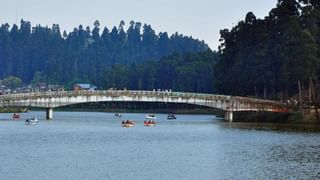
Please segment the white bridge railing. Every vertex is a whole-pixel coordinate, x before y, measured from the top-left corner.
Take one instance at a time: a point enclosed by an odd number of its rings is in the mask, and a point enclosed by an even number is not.
[[[57,102],[62,101],[61,99],[69,98],[68,103],[61,103],[61,105],[74,104],[79,103],[76,99],[70,100],[69,99],[73,97],[109,97],[113,98],[118,97],[131,97],[131,99],[136,97],[140,97],[149,98],[148,102],[153,101],[149,99],[151,98],[156,99],[161,101],[172,102],[187,102],[192,104],[205,105],[211,107],[216,107],[219,101],[221,109],[234,111],[243,110],[270,109],[281,109],[285,107],[283,103],[276,101],[267,100],[252,98],[235,96],[219,95],[211,94],[189,93],[181,92],[159,91],[146,91],[124,90],[109,90],[87,91],[64,91],[42,92],[28,93],[10,94],[0,95],[0,106],[32,106],[35,102],[38,103],[38,107],[42,103],[44,107],[48,107],[50,105],[44,105],[48,102],[51,102],[52,99]],[[180,101],[173,101],[178,98],[183,100]],[[95,100],[88,100],[88,102],[92,102]],[[194,102],[189,102],[190,99]],[[56,105],[55,107],[60,106]]]

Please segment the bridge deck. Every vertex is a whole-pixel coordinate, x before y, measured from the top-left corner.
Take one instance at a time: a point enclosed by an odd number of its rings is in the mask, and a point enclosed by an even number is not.
[[[143,91],[121,90],[107,90],[103,91],[64,91],[46,92],[28,93],[12,94],[0,95],[0,106],[21,106],[42,107],[46,108],[53,107],[51,108],[80,103],[110,101],[130,101],[153,102],[161,102],[184,103],[200,105],[221,109],[227,111],[269,111],[280,112],[287,111],[287,109],[283,103],[276,101],[266,100],[253,98],[234,96],[210,94],[176,92],[162,91]]]

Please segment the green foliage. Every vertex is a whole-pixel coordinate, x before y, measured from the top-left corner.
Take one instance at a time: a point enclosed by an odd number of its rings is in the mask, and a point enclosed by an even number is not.
[[[213,93],[214,90],[213,85],[213,67],[218,57],[214,52],[209,50],[201,53],[190,53],[182,55],[176,54],[160,59],[160,61],[149,61],[138,64],[133,63],[125,65],[117,64],[110,68],[105,70],[103,80],[104,84],[103,88],[132,89],[138,89],[151,90],[164,89],[176,91],[191,92]]]
[[[227,94],[257,96],[261,97],[267,94],[270,97],[279,96],[286,97],[294,95],[299,92],[297,82],[300,81],[305,88],[310,82],[319,80],[320,40],[319,42],[320,34],[320,18],[319,1],[307,0],[299,2],[295,0],[279,0],[276,8],[272,9],[267,17],[263,19],[257,19],[252,12],[248,13],[244,21],[240,21],[237,25],[230,30],[226,29],[221,31],[221,44],[219,48],[220,59],[215,66],[215,84],[218,92]]]
[[[33,76],[33,78],[31,82],[32,84],[36,84],[42,82],[44,82],[43,75],[43,73],[39,71],[36,71]]]
[[[12,76],[8,76],[10,77],[7,77],[2,80],[2,84],[11,89],[13,89],[19,87],[21,85],[22,81],[20,78]]]
[[[150,25],[143,25],[138,22],[130,22],[129,30],[124,30],[125,22],[121,21],[119,27],[114,27],[111,31],[106,27],[100,32],[100,25],[99,21],[94,21],[92,31],[89,26],[85,28],[81,25],[68,34],[66,31],[61,32],[58,24],[53,24],[51,28],[38,25],[35,27],[31,27],[31,23],[27,21],[21,20],[20,28],[16,24],[10,28],[9,24],[3,24],[0,28],[0,79],[11,75],[20,77],[24,83],[35,83],[41,81],[49,83],[56,83],[68,85],[75,82],[88,82],[93,83],[99,86],[110,84],[109,80],[105,80],[106,73],[116,67],[113,71],[127,73],[128,69],[124,69],[122,67],[128,68],[127,65],[132,63],[139,64],[144,63],[150,60],[157,61],[162,57],[167,56],[175,52],[181,53],[192,52],[203,52],[209,48],[205,43],[195,39],[181,35],[177,33],[169,38],[167,33],[161,33],[157,35]],[[128,83],[129,79],[112,79],[122,83],[117,86],[123,87]]]

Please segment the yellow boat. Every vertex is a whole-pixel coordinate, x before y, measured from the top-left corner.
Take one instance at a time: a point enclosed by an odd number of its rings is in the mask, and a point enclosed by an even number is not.
[[[126,123],[121,125],[123,126],[121,127],[129,127],[127,128],[131,127],[134,127],[134,124]]]

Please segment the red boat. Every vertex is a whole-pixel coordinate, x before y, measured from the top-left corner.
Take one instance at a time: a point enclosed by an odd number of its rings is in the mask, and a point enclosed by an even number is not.
[[[149,121],[151,120],[147,121],[144,121],[144,126],[150,126],[148,127],[155,126],[156,122],[154,121]]]
[[[14,113],[12,118],[15,119],[20,119],[20,115],[18,113]]]

